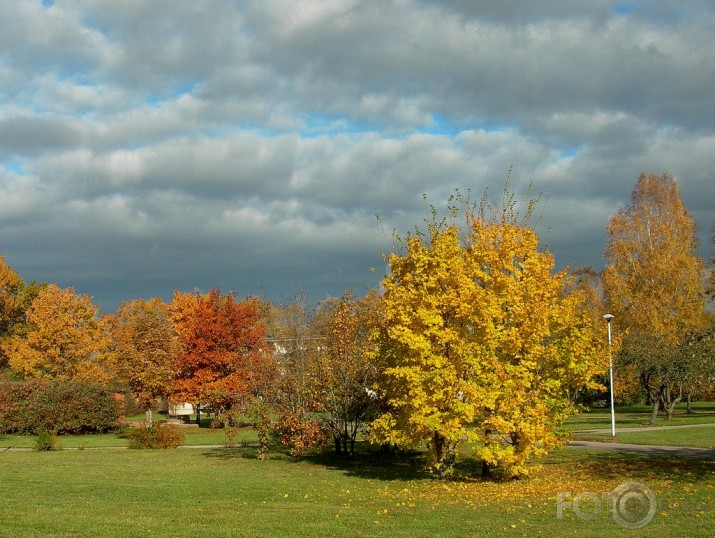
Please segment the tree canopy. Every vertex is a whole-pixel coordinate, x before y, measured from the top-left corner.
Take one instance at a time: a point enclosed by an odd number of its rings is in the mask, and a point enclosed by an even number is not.
[[[237,302],[234,294],[221,295],[219,288],[204,294],[175,292],[170,308],[170,316],[182,347],[176,358],[176,369],[172,392],[172,400],[179,401],[210,404],[213,408],[219,410],[230,405],[237,396],[248,391],[262,353],[265,348],[265,329],[262,323],[260,301],[252,297]]]
[[[681,199],[677,183],[670,174],[656,175],[642,172],[633,192],[630,205],[620,209],[610,220],[607,228],[608,240],[605,252],[607,264],[603,276],[607,305],[621,328],[643,333],[654,333],[674,343],[680,342],[685,334],[704,327],[703,264],[696,254],[698,244],[695,223]]]
[[[580,291],[563,296],[566,271],[553,273],[553,256],[539,250],[536,231],[518,222],[511,205],[491,215],[467,210],[466,240],[462,243],[458,226],[430,223],[428,236],[417,235],[407,238],[405,254],[392,253],[389,258],[390,273],[384,278],[385,324],[382,345],[387,366],[381,388],[391,408],[374,422],[373,438],[411,447],[426,440],[431,450],[433,467],[441,476],[449,472],[455,460],[457,444],[466,439],[477,443],[475,452],[489,466],[501,466],[509,477],[526,474],[526,459],[560,443],[558,427],[570,412],[569,388],[591,385],[594,374],[605,366],[602,340],[596,337]]]
[[[688,334],[699,332],[706,327],[703,263],[696,255],[697,246],[696,227],[680,196],[678,184],[668,172],[660,176],[642,172],[633,191],[630,205],[620,209],[610,220],[607,228],[608,238],[605,254],[607,265],[602,274],[607,305],[624,337],[624,345],[618,355],[617,366],[622,374],[637,376],[650,402],[654,405],[652,422],[655,422],[659,408],[664,407],[671,417],[673,406],[683,398],[683,389],[696,374],[692,369],[696,363],[676,351]]]
[[[41,288],[26,313],[28,326],[26,335],[14,335],[4,347],[11,367],[23,376],[49,379],[68,380],[81,379],[108,383],[114,375],[109,353],[110,338],[104,321],[97,318],[99,309],[87,295],[76,295],[73,288],[62,289],[53,283]]]

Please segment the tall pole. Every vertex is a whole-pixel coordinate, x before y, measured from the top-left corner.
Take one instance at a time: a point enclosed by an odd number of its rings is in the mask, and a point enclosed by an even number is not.
[[[602,317],[607,320],[609,355],[609,368],[610,390],[611,425],[611,434],[614,439],[616,435],[615,422],[615,410],[614,399],[613,376],[612,351],[611,350],[612,345],[611,326],[611,320],[615,317],[610,314],[606,314]]]

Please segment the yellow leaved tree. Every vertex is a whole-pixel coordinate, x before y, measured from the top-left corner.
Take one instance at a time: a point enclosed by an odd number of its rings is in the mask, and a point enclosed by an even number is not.
[[[406,252],[389,256],[390,274],[384,278],[385,328],[381,337],[383,360],[387,363],[379,389],[389,402],[389,410],[373,423],[373,440],[411,447],[426,441],[430,450],[432,469],[442,478],[450,475],[460,442],[473,442],[475,455],[483,461],[483,470],[497,467],[509,478],[528,474],[527,460],[563,443],[559,427],[572,410],[569,395],[575,387],[594,386],[593,375],[607,366],[607,357],[602,340],[595,333],[580,290],[564,296],[566,271],[553,273],[553,255],[538,250],[538,235],[526,223],[533,207],[530,203],[525,218],[520,222],[513,195],[507,197],[501,210],[492,211],[484,201],[477,207],[462,199],[466,220],[463,240],[458,225],[431,219],[426,237],[419,234],[406,238]]]
[[[65,380],[85,380],[105,383],[110,381],[114,375],[109,352],[111,338],[103,320],[97,318],[99,309],[88,295],[76,295],[73,288],[62,289],[53,283],[41,288],[26,313],[28,328],[26,334],[12,336],[4,347],[11,368],[24,377]]]
[[[379,402],[372,388],[378,376],[378,371],[373,334],[380,325],[382,300],[376,292],[369,293],[363,298],[354,297],[350,291],[345,291],[341,298],[325,301],[318,310],[314,323],[315,334],[320,335],[319,344],[309,360],[309,382],[314,399],[315,409],[319,412],[324,429],[332,436],[336,452],[346,457],[354,455],[356,438],[362,426],[376,417]]]
[[[5,346],[13,335],[22,335],[27,331],[27,326],[25,313],[36,296],[42,286],[33,282],[26,284],[16,271],[6,263],[4,257],[0,254],[0,372],[8,365],[8,359],[3,350]]]
[[[664,408],[670,419],[674,407],[688,391],[688,387],[701,371],[673,350],[682,344],[688,334],[700,331],[706,327],[703,263],[696,255],[697,247],[696,225],[681,199],[677,182],[668,172],[660,176],[649,173],[642,173],[633,191],[631,205],[621,208],[610,220],[607,228],[608,238],[605,257],[608,264],[603,273],[606,301],[614,319],[614,324],[625,337],[618,359],[618,372],[637,376],[653,408],[652,423],[656,420],[660,407]]]
[[[620,209],[610,220],[607,228],[608,238],[605,257],[608,264],[603,273],[603,278],[607,302],[622,329],[635,333],[656,334],[673,343],[678,343],[687,333],[704,327],[703,262],[696,256],[697,246],[696,224],[681,199],[677,183],[670,174],[657,175],[642,173],[632,193],[632,204]]]

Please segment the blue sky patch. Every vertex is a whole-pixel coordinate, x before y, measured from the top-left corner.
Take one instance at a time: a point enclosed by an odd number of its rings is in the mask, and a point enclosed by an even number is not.
[[[25,160],[15,160],[13,161],[0,163],[4,168],[10,172],[16,175],[22,176],[26,175],[25,166]]]

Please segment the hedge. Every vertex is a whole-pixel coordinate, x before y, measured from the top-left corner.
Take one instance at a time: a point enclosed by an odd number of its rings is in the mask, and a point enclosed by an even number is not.
[[[49,431],[60,434],[100,433],[116,429],[119,416],[119,407],[111,392],[105,386],[81,381],[47,381],[34,380],[23,382],[0,382],[0,433],[26,433],[35,434],[40,431]]]

